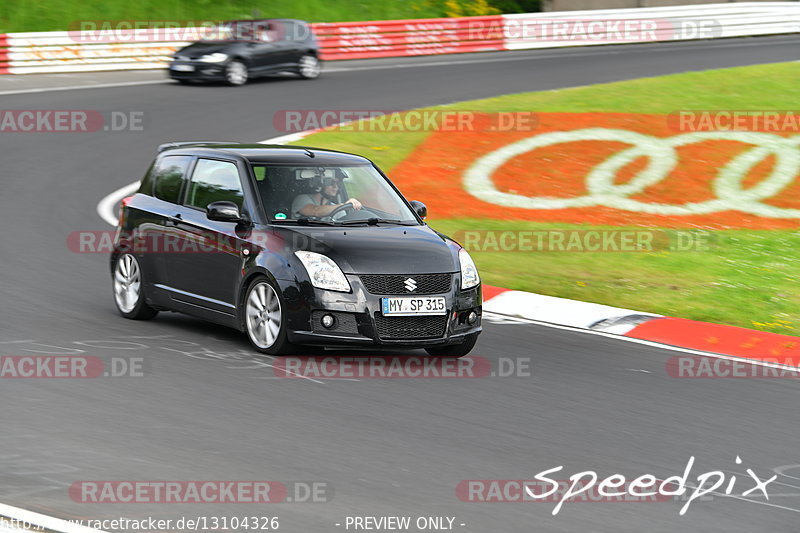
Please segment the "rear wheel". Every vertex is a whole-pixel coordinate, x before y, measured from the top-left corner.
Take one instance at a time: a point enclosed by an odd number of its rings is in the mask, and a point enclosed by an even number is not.
[[[430,347],[425,349],[430,355],[440,357],[451,357],[456,358],[466,356],[473,348],[477,341],[478,333],[467,336],[461,344],[457,344],[438,347]]]
[[[265,278],[258,278],[249,287],[244,300],[244,325],[249,339],[254,348],[263,353],[274,355],[278,355],[286,353],[293,348],[287,337],[287,326],[281,300],[275,287]]]
[[[313,79],[319,77],[321,69],[320,61],[315,56],[307,54],[301,57],[298,63],[298,72],[301,77],[305,79]]]
[[[144,297],[142,271],[136,258],[131,254],[125,253],[120,255],[116,262],[113,277],[113,286],[115,302],[118,310],[123,317],[138,320],[145,320],[150,319],[157,315],[158,311],[147,305]]]
[[[249,72],[247,66],[239,60],[233,60],[226,66],[225,73],[226,82],[230,85],[235,86],[240,86],[247,83],[249,76]]]

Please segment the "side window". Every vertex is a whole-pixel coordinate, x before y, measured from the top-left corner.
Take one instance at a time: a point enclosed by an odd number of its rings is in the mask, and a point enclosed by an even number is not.
[[[243,203],[243,193],[236,165],[230,162],[203,159],[199,159],[195,167],[185,204],[205,210],[208,204],[217,201],[233,201],[241,210]]]
[[[154,161],[148,169],[145,175],[141,180],[139,189],[137,192],[144,195],[152,196],[153,190],[154,171],[156,166]]]
[[[154,182],[154,186],[153,190],[154,196],[162,200],[173,203],[178,203],[180,193],[182,186],[186,179],[186,174],[188,167],[192,160],[192,156],[165,156],[156,162],[152,174]]]
[[[286,40],[286,28],[284,22],[279,21],[270,20],[266,26],[265,37],[266,42],[278,42]]]

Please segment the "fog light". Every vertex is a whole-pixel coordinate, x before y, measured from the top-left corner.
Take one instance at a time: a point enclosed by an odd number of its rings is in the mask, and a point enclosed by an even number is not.
[[[475,311],[471,311],[467,317],[467,321],[469,325],[474,325],[477,319],[477,315]]]
[[[326,314],[322,316],[321,320],[321,324],[327,329],[329,329],[333,327],[335,323],[335,317],[330,314]]]

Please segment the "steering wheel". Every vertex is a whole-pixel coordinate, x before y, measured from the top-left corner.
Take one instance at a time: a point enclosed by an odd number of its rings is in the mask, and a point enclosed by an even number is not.
[[[348,202],[336,208],[326,216],[322,218],[326,219],[333,220],[333,217],[337,214],[341,212],[346,212],[350,209],[350,212],[355,211],[355,209],[352,204]]]

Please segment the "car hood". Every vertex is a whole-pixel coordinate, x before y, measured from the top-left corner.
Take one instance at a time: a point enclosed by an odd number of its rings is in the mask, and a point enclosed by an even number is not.
[[[458,244],[426,226],[393,226],[315,227],[305,228],[280,228],[293,234],[283,236],[292,242],[293,251],[302,250],[312,251],[326,255],[335,261],[346,274],[413,274],[455,272],[459,270],[457,259]]]

